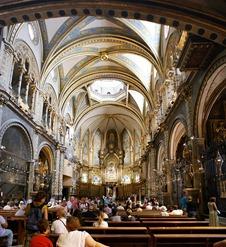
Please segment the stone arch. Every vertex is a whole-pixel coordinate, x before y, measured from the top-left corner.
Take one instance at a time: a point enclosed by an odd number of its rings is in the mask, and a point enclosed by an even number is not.
[[[22,40],[16,40],[15,44],[14,45],[15,50],[16,50],[19,55],[20,58],[21,56],[22,61],[21,61],[25,69],[25,63],[29,63],[29,70],[27,71],[26,72],[33,75],[35,81],[39,81],[40,77],[40,74],[38,64],[35,55],[32,50],[27,43]]]
[[[52,171],[54,167],[53,168],[54,162],[54,154],[52,149],[48,143],[46,142],[42,142],[39,146],[37,154],[37,158],[41,150],[44,150],[45,154],[49,157],[48,158],[50,165],[50,167],[51,171]]]
[[[187,132],[187,128],[185,124],[180,120],[177,120],[174,125],[171,131],[169,146],[169,151],[171,161],[172,160],[176,160],[176,153],[178,145],[181,139]]]
[[[22,131],[22,135],[25,137],[27,142],[26,145],[28,149],[27,155],[26,159],[28,160],[32,160],[33,156],[33,147],[32,142],[30,136],[30,135],[25,127],[19,120],[15,119],[11,119],[7,121],[2,125],[2,127],[0,131],[0,142],[2,146],[4,144],[3,139],[6,132],[6,131],[12,127],[17,128],[21,131]],[[17,146],[19,146],[18,143]],[[12,151],[14,151],[13,149]]]
[[[200,138],[205,136],[205,126],[210,112],[214,104],[223,91],[226,87],[226,57],[223,57],[214,64],[210,69],[207,74],[201,87],[197,102],[196,114],[194,115],[196,116],[195,120],[195,124],[194,124],[196,132],[194,133]]]
[[[23,125],[23,124],[14,119],[6,122],[0,131],[0,147],[1,145],[0,154],[0,161],[1,172],[0,176],[1,186],[1,190],[4,194],[4,196],[9,197],[20,199],[26,197],[28,187],[27,183],[29,179],[28,176],[30,169],[30,163],[32,159],[33,153],[33,149],[31,140],[27,130]]]
[[[46,142],[42,142],[38,149],[37,156],[37,162],[35,163],[34,180],[33,187],[33,191],[37,191],[41,189],[48,191],[50,191],[51,187],[50,189],[52,179],[53,165],[54,158],[52,149],[51,148]]]

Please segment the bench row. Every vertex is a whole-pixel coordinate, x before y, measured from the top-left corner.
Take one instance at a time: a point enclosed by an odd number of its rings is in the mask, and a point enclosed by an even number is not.
[[[153,247],[184,246],[197,246],[210,247],[213,243],[221,240],[226,239],[226,234],[218,234],[214,233],[204,234],[196,234],[184,233],[182,234],[91,234],[92,237],[97,241],[112,247]],[[56,243],[58,236],[54,235],[50,235],[50,238],[56,247]]]

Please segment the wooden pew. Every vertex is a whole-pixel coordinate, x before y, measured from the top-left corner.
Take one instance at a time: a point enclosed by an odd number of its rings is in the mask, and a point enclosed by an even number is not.
[[[133,226],[131,227],[138,226],[136,227],[142,226],[140,221],[124,221],[118,222],[108,221],[108,225],[111,226],[124,226],[128,227]],[[84,222],[83,220],[84,226],[93,226],[93,222],[95,222],[95,220],[85,220]]]
[[[79,230],[84,231],[86,231],[91,234],[146,234],[148,233],[148,229],[145,227],[109,227],[105,228],[95,227],[80,227]]]
[[[91,234],[92,237],[97,241],[112,247],[149,247],[151,243],[151,238],[149,234]]]
[[[149,227],[147,228],[149,233],[152,234],[184,234],[182,233],[189,234],[205,234],[225,234],[226,232],[226,227],[220,227],[202,226],[192,226],[188,227]]]
[[[143,221],[141,224],[141,226],[148,227],[152,227],[156,226],[163,227],[167,227],[172,226],[170,227],[180,226],[178,227],[187,226],[208,226],[209,224],[209,222],[207,221],[179,221],[173,220],[175,221]]]
[[[90,235],[97,241],[112,247],[135,247],[133,246],[140,247],[149,247],[151,243],[151,236],[148,234],[107,234],[103,233],[101,234],[91,233]],[[52,242],[55,247],[56,245],[56,243],[59,236],[56,234],[51,234],[50,233],[49,238]],[[104,229],[98,228],[95,229],[103,230]]]
[[[16,237],[18,245],[23,245],[25,241],[25,237],[26,221],[26,217],[24,216],[12,216],[7,219],[9,225],[8,229],[9,228],[13,230],[14,237]]]
[[[110,221],[109,220],[108,225],[114,227],[112,226],[117,227],[142,227],[142,225],[140,221],[126,221],[116,222]]]
[[[151,246],[154,247],[159,247],[157,246],[165,247],[169,247],[178,246],[182,247],[187,246],[196,246],[203,247],[212,246],[213,243],[222,240],[226,238],[226,234],[153,234],[152,237],[152,241]]]
[[[8,224],[8,228],[12,230],[13,231],[14,239],[16,239],[17,243],[22,245],[24,244],[25,234],[26,217],[24,216],[15,216],[15,214],[17,210],[0,210],[0,215],[2,216],[7,220]]]
[[[153,217],[142,217],[138,218],[141,222],[144,221],[176,221],[174,220],[179,221],[197,221],[197,219],[196,218],[180,217],[177,218],[168,216],[160,217],[155,217],[151,216]]]

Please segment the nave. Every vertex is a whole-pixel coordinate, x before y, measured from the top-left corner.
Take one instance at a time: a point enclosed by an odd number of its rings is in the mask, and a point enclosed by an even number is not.
[[[165,205],[168,209],[180,204],[180,199],[185,195],[192,198],[198,209],[198,218],[207,220],[209,216],[208,203],[212,197],[216,197],[216,205],[223,222],[226,215],[226,140],[226,71],[225,56],[226,34],[225,3],[221,0],[189,0],[182,3],[176,0],[164,1],[80,1],[21,1],[13,0],[9,2],[1,0],[0,5],[0,198],[2,207],[33,200],[39,191],[47,193],[46,202],[53,201],[57,203],[70,200],[70,196],[94,198],[105,196],[124,203],[128,197],[134,198],[143,205],[146,199],[157,198],[160,205]]]

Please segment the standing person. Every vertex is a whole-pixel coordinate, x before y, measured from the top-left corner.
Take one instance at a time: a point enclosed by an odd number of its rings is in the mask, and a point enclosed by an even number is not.
[[[72,216],[67,218],[67,223],[66,223],[68,231],[68,233],[61,234],[58,239],[57,243],[57,247],[94,247],[92,246],[101,247],[107,247],[107,246],[95,241],[91,236],[90,234],[84,231],[80,231],[76,230],[80,227],[80,224],[79,219]]]
[[[211,197],[209,203],[208,201],[209,217],[209,226],[218,226],[219,224],[219,223],[218,214],[217,216],[218,211],[216,203],[216,199],[215,197]]]
[[[40,234],[33,236],[30,242],[30,247],[53,247],[53,245],[49,238],[47,237],[50,232],[50,228],[49,225],[48,220],[44,219],[41,219],[38,223],[37,225],[39,230]]]
[[[181,198],[180,197],[179,205],[180,209],[184,210],[182,211],[185,212],[187,211],[187,204],[188,200],[187,195],[187,191],[183,191],[183,194]]]
[[[187,207],[187,211],[188,217],[196,217],[197,215],[197,208],[196,204],[193,200],[192,196],[189,196],[188,198]]]
[[[7,237],[7,247],[11,247],[12,246],[13,238],[13,234],[12,230],[8,229],[6,229],[8,226],[8,224],[4,217],[0,215],[0,237]]]
[[[41,191],[37,193],[32,203],[28,204],[25,210],[25,214],[27,217],[27,221],[26,228],[29,233],[33,233],[38,231],[38,223],[41,219],[45,219],[48,220],[48,210],[47,206],[45,202],[46,200],[46,196],[45,192]]]

